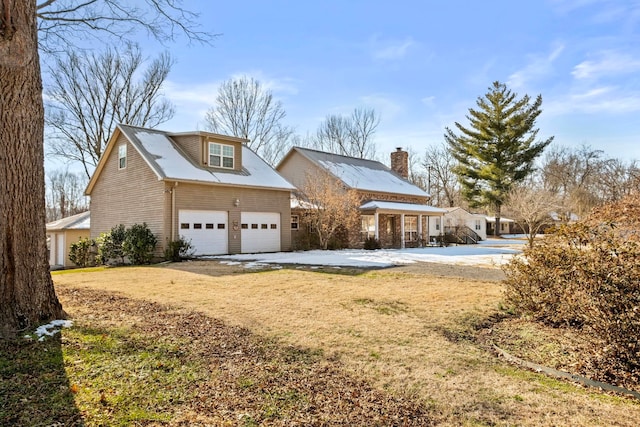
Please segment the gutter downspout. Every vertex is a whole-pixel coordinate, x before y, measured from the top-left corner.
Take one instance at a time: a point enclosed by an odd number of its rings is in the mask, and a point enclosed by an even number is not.
[[[170,191],[171,191],[171,241],[175,241],[177,239],[175,238],[176,230],[177,226],[175,222],[176,215],[175,208],[175,195],[176,189],[178,185],[178,183],[176,180],[173,187]]]

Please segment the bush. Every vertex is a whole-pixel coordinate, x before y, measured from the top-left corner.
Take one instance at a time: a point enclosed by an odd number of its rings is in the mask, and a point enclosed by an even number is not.
[[[124,264],[124,255],[123,244],[126,234],[125,226],[123,224],[119,224],[106,233],[102,233],[97,239],[98,251],[97,261],[101,264],[107,264],[113,262],[114,259],[116,263]]]
[[[617,227],[611,224],[594,224],[585,222],[562,227],[533,247],[525,250],[522,258],[516,258],[505,267],[506,281],[505,299],[518,313],[553,326],[563,325],[581,329],[592,337],[590,362],[597,370],[598,380],[639,382],[640,378],[640,282],[640,243],[633,239],[629,239],[628,233],[620,233]]]
[[[146,223],[141,224],[135,224],[126,230],[124,239],[122,245],[123,254],[128,257],[131,262],[136,265],[149,263],[153,257],[157,242],[155,235],[151,232]]]
[[[186,240],[182,237],[178,238],[180,239],[170,242],[169,242],[168,246],[165,251],[165,259],[175,262],[179,262],[185,259],[187,259],[193,256],[193,246],[190,240]]]
[[[97,249],[95,240],[86,238],[82,238],[77,242],[75,242],[70,245],[69,259],[77,266],[82,267],[94,266],[96,263],[96,253]]]
[[[364,240],[364,244],[363,248],[366,250],[372,250],[381,249],[381,244],[379,240],[373,237],[367,237],[365,241]]]

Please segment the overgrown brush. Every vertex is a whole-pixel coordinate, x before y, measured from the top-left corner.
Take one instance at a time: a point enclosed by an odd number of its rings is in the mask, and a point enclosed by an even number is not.
[[[587,221],[562,227],[531,248],[525,249],[522,257],[516,257],[504,269],[506,276],[505,301],[518,313],[549,325],[581,328],[592,337],[591,354],[585,365],[592,365],[601,380],[634,384],[640,383],[640,288],[640,245],[636,239],[630,239],[628,229],[613,223],[601,223],[595,226],[592,218]]]

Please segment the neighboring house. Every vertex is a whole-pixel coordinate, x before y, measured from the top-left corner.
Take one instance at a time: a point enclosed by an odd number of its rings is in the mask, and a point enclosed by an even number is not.
[[[196,255],[267,252],[290,250],[290,195],[294,187],[283,178],[245,144],[248,140],[201,131],[174,133],[119,124],[116,128],[107,145],[86,190],[86,194],[91,196],[91,237],[97,237],[120,223],[126,226],[146,223],[158,240],[157,255],[161,256],[169,243],[182,237],[191,241]]]
[[[366,238],[377,238],[383,247],[396,247],[400,248],[421,246],[430,240],[428,224],[443,215],[447,211],[427,205],[431,196],[407,180],[408,162],[408,153],[399,148],[391,154],[391,169],[379,162],[375,161],[344,156],[300,147],[293,147],[277,166],[276,170],[298,188],[304,190],[306,182],[321,173],[328,173],[348,189],[356,190],[361,199],[361,230],[349,230],[351,234],[358,234],[360,243],[364,243]],[[300,216],[304,214],[305,206],[295,199],[292,220],[293,233],[300,229]]]
[[[90,234],[90,211],[85,212],[51,222],[46,224],[46,229],[49,251],[49,266],[70,267],[75,265],[69,259],[69,253],[71,244],[76,242],[83,238],[89,238]]]
[[[501,217],[500,220],[500,234],[516,234],[523,233],[522,229],[518,226],[513,219]],[[495,235],[495,224],[496,220],[495,217],[490,216],[486,216],[486,235]]]
[[[474,234],[481,240],[486,240],[487,236],[487,225],[486,216],[482,214],[477,214],[471,213],[460,207],[454,207],[452,208],[446,208],[447,212],[444,215],[444,233],[455,234],[462,236],[466,234],[473,240],[478,240]],[[438,230],[432,230],[432,232],[436,232]]]

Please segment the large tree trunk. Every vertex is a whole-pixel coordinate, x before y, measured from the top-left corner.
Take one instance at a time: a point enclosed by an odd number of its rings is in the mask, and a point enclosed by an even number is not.
[[[44,125],[42,90],[37,41],[35,0],[0,0],[0,337],[15,337],[19,332],[55,318],[61,318],[64,313],[55,293],[48,265],[45,226],[43,133]]]

